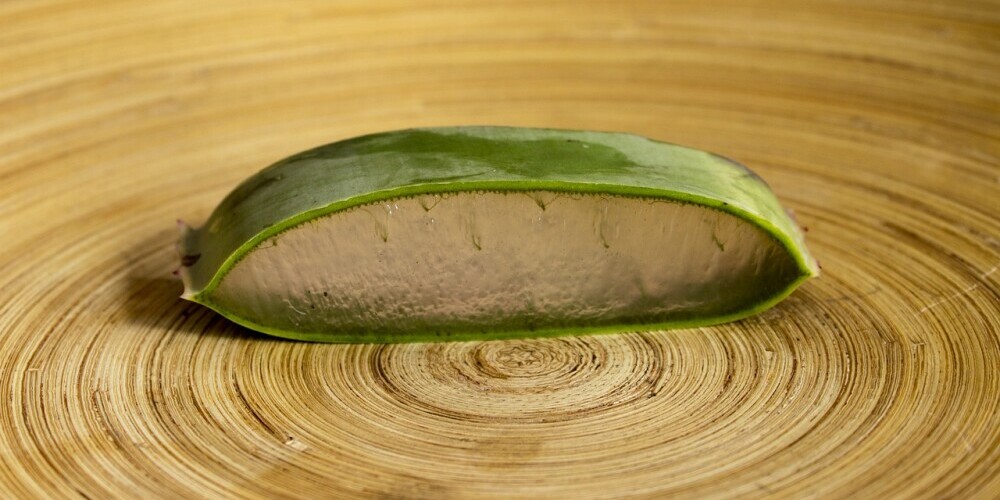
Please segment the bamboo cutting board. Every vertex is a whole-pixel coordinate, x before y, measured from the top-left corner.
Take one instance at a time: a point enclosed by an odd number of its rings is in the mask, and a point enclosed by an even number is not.
[[[11,0],[0,8],[0,497],[498,498],[727,497],[1000,498],[1000,38],[1000,4],[988,1],[657,1],[127,2]],[[179,300],[181,285],[172,279],[176,217],[198,223],[242,179],[284,156],[323,143],[375,131],[464,123],[628,131],[731,156],[759,171],[804,226],[825,273],[766,314],[720,327],[541,340],[395,345],[319,345],[276,340],[241,329],[208,310]]]

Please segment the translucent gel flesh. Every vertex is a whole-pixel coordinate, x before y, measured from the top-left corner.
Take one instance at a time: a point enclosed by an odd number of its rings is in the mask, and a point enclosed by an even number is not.
[[[316,219],[268,239],[235,266],[212,294],[211,300],[255,323],[285,330],[352,335],[521,330],[655,323],[708,315],[722,315],[744,310],[782,290],[797,277],[797,266],[784,248],[757,226],[727,213],[695,205],[645,198],[536,192],[483,192],[417,196],[357,207]]]

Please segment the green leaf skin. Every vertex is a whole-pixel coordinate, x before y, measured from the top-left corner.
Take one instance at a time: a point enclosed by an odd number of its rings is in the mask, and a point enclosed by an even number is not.
[[[762,179],[743,166],[721,156],[628,134],[599,132],[503,127],[455,127],[396,131],[365,136],[326,145],[286,158],[246,180],[224,199],[201,229],[183,228],[179,248],[182,255],[181,275],[185,285],[184,298],[207,306],[236,322],[260,332],[293,339],[333,342],[401,342],[532,337],[700,326],[736,320],[765,310],[783,299],[805,280],[818,275],[818,265],[806,249],[803,234]],[[502,319],[484,331],[440,329],[415,333],[372,332],[365,334],[332,331],[304,332],[278,328],[246,319],[213,301],[213,293],[230,270],[264,240],[309,221],[356,206],[414,195],[480,191],[544,191],[600,194],[668,200],[702,206],[728,213],[762,229],[781,244],[798,266],[798,276],[777,291],[771,290],[751,307],[721,315],[683,316],[664,321],[609,325],[576,325],[556,328],[524,329],[514,325],[504,328]]]

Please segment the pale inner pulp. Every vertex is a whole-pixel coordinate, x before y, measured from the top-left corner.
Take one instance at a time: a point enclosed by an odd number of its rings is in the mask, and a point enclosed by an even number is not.
[[[510,331],[650,324],[737,313],[753,307],[785,289],[798,275],[796,263],[777,241],[755,225],[728,213],[696,205],[648,198],[537,192],[484,192],[425,195],[360,206],[315,219],[266,240],[240,261],[222,281],[210,299],[251,322],[273,328],[306,333],[336,333],[348,335],[439,334],[487,331]]]

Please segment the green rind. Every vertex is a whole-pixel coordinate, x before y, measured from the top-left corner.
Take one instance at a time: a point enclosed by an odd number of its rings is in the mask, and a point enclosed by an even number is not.
[[[792,292],[803,281],[818,274],[818,266],[805,247],[803,234],[781,207],[776,197],[759,177],[733,161],[712,154],[625,134],[497,127],[466,127],[442,129],[417,129],[366,136],[306,151],[276,164],[245,181],[220,204],[204,228],[197,231],[182,227],[181,250],[184,255],[200,255],[198,263],[180,270],[186,286],[184,298],[203,304],[252,329],[287,338],[333,342],[413,341],[519,337],[621,331],[631,328],[672,328],[701,326],[736,320],[769,308]],[[752,307],[732,314],[657,324],[608,326],[549,330],[433,335],[383,338],[286,331],[252,323],[212,303],[211,294],[232,267],[264,240],[315,218],[360,205],[414,195],[477,191],[548,191],[633,196],[691,203],[727,212],[760,227],[783,245],[796,262],[801,276],[782,291]],[[590,150],[559,151],[577,146]],[[312,197],[301,197],[307,187]],[[384,179],[372,174],[386,174]]]

